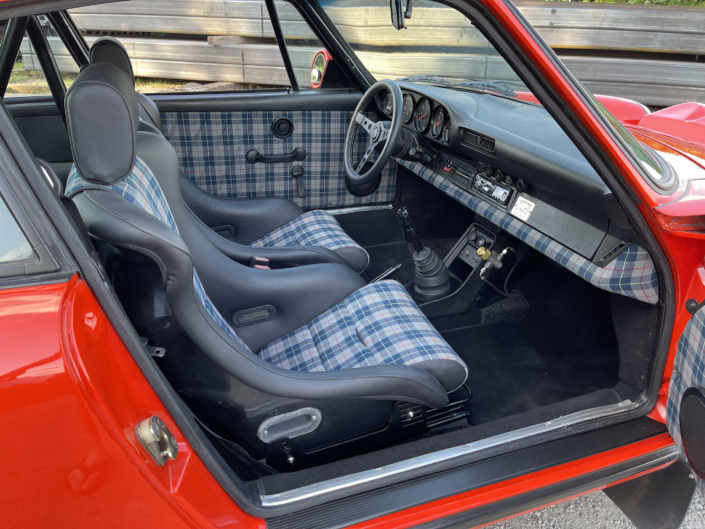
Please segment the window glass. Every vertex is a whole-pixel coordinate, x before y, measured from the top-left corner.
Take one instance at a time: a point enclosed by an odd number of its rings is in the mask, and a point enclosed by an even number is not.
[[[386,0],[318,0],[323,8],[365,66],[376,79],[395,79],[421,76],[436,78],[438,84],[474,83],[471,87],[515,97],[517,92],[529,92],[518,76],[491,44],[474,26],[468,18],[453,8],[428,0],[413,0],[412,18],[406,20],[407,29],[396,30],[391,23],[390,1]]]
[[[15,262],[20,261],[25,261],[34,257],[34,253],[23,233],[10,212],[2,197],[0,197],[0,230],[3,234],[0,237],[0,264]]]
[[[46,95],[52,95],[34,49],[30,42],[29,37],[25,34],[13,68],[6,92],[6,97],[20,97]],[[46,16],[40,15],[38,19],[47,38],[67,88],[71,85],[78,71],[77,64],[63,45],[58,34]]]
[[[181,92],[206,92],[280,88],[289,87],[290,83],[264,2],[247,1],[205,2],[214,6],[205,9],[203,2],[177,2],[165,9],[165,2],[135,1],[108,3],[71,10],[70,14],[89,45],[102,35],[109,35],[119,39],[125,46],[131,59],[136,79],[136,90],[145,93]],[[310,63],[306,70],[310,76]]]
[[[325,48],[324,47],[294,6],[283,0],[275,0],[275,6],[287,49],[298,84],[302,89],[311,87],[311,71],[313,60],[316,54]]]

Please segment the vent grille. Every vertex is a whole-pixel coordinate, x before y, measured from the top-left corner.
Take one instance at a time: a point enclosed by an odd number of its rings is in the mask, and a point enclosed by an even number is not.
[[[475,131],[468,129],[461,128],[461,143],[471,148],[490,154],[494,154],[495,146],[495,139]]]

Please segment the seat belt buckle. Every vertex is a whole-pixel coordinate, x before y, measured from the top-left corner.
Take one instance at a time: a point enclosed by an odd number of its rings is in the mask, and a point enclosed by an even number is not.
[[[264,270],[270,270],[269,259],[265,257],[253,256],[250,261],[250,267],[252,268]]]

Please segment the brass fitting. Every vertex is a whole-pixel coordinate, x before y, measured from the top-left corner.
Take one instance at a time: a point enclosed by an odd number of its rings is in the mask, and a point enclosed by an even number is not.
[[[482,259],[486,261],[492,254],[492,253],[487,247],[486,249],[484,246],[477,249],[477,255]]]

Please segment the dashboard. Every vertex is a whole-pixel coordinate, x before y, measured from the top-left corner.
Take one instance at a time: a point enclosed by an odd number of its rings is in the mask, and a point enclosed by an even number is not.
[[[602,267],[620,253],[614,249],[625,247],[624,241],[636,241],[636,237],[620,207],[608,188],[573,143],[543,107],[539,105],[479,92],[473,92],[410,82],[399,82],[403,97],[402,128],[430,147],[433,155],[418,160],[456,185],[547,235]],[[394,111],[391,93],[381,92],[374,99],[379,112],[389,119]]]

